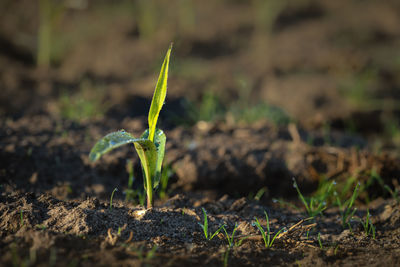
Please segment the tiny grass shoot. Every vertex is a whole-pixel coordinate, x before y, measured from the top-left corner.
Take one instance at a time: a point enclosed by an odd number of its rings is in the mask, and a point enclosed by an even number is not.
[[[285,228],[281,228],[274,236],[270,229],[270,224],[268,215],[266,211],[264,211],[264,213],[266,217],[266,232],[264,229],[261,225],[258,219],[255,216],[255,222],[253,222],[253,226],[256,226],[260,232],[264,241],[265,247],[267,248],[271,248],[276,238],[284,229]]]
[[[109,210],[112,210],[113,202],[113,198],[116,191],[118,191],[117,187],[116,189],[115,187],[111,194],[109,208]]]
[[[203,231],[205,238],[209,241],[213,239],[221,230],[225,228],[225,224],[221,225],[212,235],[210,231],[209,233],[208,219],[206,211],[203,207],[202,209],[203,213],[203,224],[199,223],[198,223],[201,227]]]
[[[323,244],[322,244],[320,232],[318,232],[318,234],[317,238],[320,249],[323,250]]]
[[[309,198],[304,197],[304,196],[301,192],[295,178],[293,178],[293,186],[296,190],[299,198],[303,204],[309,217],[314,217],[318,215],[322,215],[322,213],[327,207],[327,200],[330,195],[332,191],[333,186],[336,185],[334,181],[327,186],[322,192],[320,192],[318,196],[313,196]]]
[[[393,189],[392,189],[386,184],[383,186],[386,191],[389,192],[389,193],[393,199],[395,199],[398,204],[400,204],[400,192],[398,187],[396,187]]]
[[[336,195],[336,204],[338,205],[342,218],[342,227],[346,229],[346,225],[351,231],[350,221],[351,219],[354,215],[357,210],[357,208],[353,208],[354,203],[358,195],[360,184],[361,183],[357,183],[356,187],[355,187],[352,195],[348,201],[343,202],[335,190],[334,193],[335,197]]]
[[[163,169],[161,175],[160,182],[160,186],[159,195],[160,199],[165,199],[168,195],[167,188],[170,177],[174,174],[174,170],[173,170],[171,165],[169,164],[167,164]]]
[[[237,223],[235,223],[235,225],[231,235],[230,236],[226,230],[225,226],[222,227],[225,233],[225,235],[229,245],[229,247],[232,247],[234,244],[234,238],[237,228]]]
[[[246,236],[241,238],[237,241],[235,242],[234,240],[238,225],[236,222],[235,225],[231,235],[229,235],[226,229],[226,228],[224,224],[222,228],[224,230],[225,236],[228,242],[229,246],[229,248],[233,247],[233,246],[237,247],[241,246],[244,240],[250,237],[251,236]]]
[[[371,215],[368,209],[365,221],[359,218],[357,219],[361,224],[364,230],[365,236],[367,236],[371,235],[374,240],[376,236],[376,231],[375,227],[372,222],[371,219]]]
[[[144,177],[144,186],[147,196],[147,208],[151,208],[153,204],[153,191],[159,184],[161,176],[162,163],[164,158],[165,150],[166,137],[164,133],[161,129],[156,128],[158,118],[166,97],[169,62],[172,48],[172,42],[165,57],[155,89],[152,100],[148,116],[148,122],[149,128],[138,138],[133,137],[132,135],[124,130],[122,130],[108,134],[95,144],[89,155],[89,159],[93,162],[97,160],[103,155],[118,147],[126,144],[133,143],[140,160]]]

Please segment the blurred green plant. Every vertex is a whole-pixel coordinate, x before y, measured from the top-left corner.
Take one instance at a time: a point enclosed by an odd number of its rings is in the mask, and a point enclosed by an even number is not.
[[[65,10],[65,6],[63,1],[39,0],[39,24],[38,33],[37,56],[36,60],[38,66],[46,68],[50,66],[51,61],[52,45],[52,33],[55,25],[59,20],[62,16]]]
[[[303,204],[309,217],[314,217],[317,215],[322,215],[322,212],[326,209],[328,204],[327,203],[328,199],[331,195],[333,192],[333,188],[336,184],[336,182],[331,182],[326,185],[320,187],[320,189],[316,195],[309,197],[304,197],[299,188],[295,179],[293,177],[293,185],[297,192],[299,198]]]
[[[90,80],[83,80],[80,84],[79,90],[75,93],[71,93],[67,91],[62,92],[60,96],[56,105],[56,109],[59,114],[63,118],[75,121],[83,121],[88,119],[101,118],[106,113],[110,106],[105,100],[106,98],[106,89],[102,86],[94,86]]]
[[[158,25],[160,22],[162,14],[159,14],[159,9],[157,5],[157,1],[153,0],[139,0],[135,2],[136,6],[136,12],[135,14],[137,18],[137,22],[139,33],[141,38],[147,39],[153,36],[158,29]]]
[[[134,175],[133,164],[132,160],[127,160],[126,168],[129,176],[128,181],[128,188],[124,191],[125,197],[125,201],[135,201],[136,197],[138,200],[140,205],[144,207],[145,201],[145,192],[138,188],[136,189],[133,188],[133,184],[135,179]]]
[[[172,164],[167,164],[163,169],[161,175],[160,182],[159,195],[160,199],[164,199],[168,197],[168,191],[167,189],[169,180],[175,172],[174,171],[171,165]]]
[[[377,105],[371,91],[376,85],[378,78],[378,70],[373,68],[368,69],[364,70],[357,73],[351,73],[351,76],[343,80],[340,91],[344,97],[348,99],[350,103],[357,107],[365,110],[369,110]]]
[[[342,220],[342,227],[344,228],[348,227],[351,230],[350,220],[352,219],[354,215],[357,210],[357,208],[353,208],[354,203],[358,196],[360,187],[360,183],[358,182],[355,187],[353,191],[353,193],[349,199],[345,201],[339,197],[339,194],[335,191],[334,190],[334,194],[336,198],[336,203],[339,208],[341,214]]]
[[[263,119],[271,122],[276,125],[287,125],[291,120],[289,116],[281,109],[277,107],[270,105],[266,103],[257,103],[259,104],[244,106],[246,107],[234,105],[228,110],[233,116],[235,121],[237,122],[239,121],[247,123],[252,123]]]
[[[395,199],[398,204],[400,204],[400,187],[397,181],[398,180],[393,179],[394,189],[393,189],[389,186],[385,184],[384,187],[385,190],[390,194],[393,199]]]
[[[365,235],[366,236],[367,236],[371,235],[374,240],[376,237],[376,229],[371,220],[371,215],[369,211],[370,210],[367,210],[366,219],[364,220],[360,219],[362,218],[357,218],[357,222],[358,220],[361,224],[363,228]]]

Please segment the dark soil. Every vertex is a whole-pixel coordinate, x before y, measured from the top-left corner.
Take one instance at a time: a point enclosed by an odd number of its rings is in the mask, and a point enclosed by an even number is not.
[[[257,22],[257,1],[223,1],[205,5],[200,1],[192,1],[196,21],[185,28],[170,17],[149,37],[123,0],[112,6],[106,1],[92,2],[82,10],[68,8],[56,26],[55,36],[72,42],[46,69],[35,66],[35,37],[38,20],[35,1],[4,1],[0,6],[0,241],[0,266],[190,266],[293,265],[400,266],[400,196],[390,195],[383,185],[399,189],[400,175],[399,45],[400,39],[400,6],[398,1],[343,1],[302,1],[290,3],[278,11],[273,23]],[[142,189],[141,170],[137,156],[131,146],[121,147],[94,163],[89,163],[88,154],[94,143],[109,132],[124,129],[138,137],[147,127],[147,113],[161,57],[171,38],[175,42],[166,105],[162,111],[160,127],[165,130],[167,138],[165,167],[172,170],[165,198],[157,197],[154,208],[146,210],[135,201],[126,201],[124,193],[128,185],[127,159],[133,161],[135,179],[134,189]],[[302,207],[293,184],[294,177],[304,195],[315,195],[320,185],[336,182],[338,192],[349,198],[355,183],[359,182],[362,188],[355,204],[357,208],[349,228],[341,223],[341,211],[331,200],[322,215],[310,218]],[[284,111],[291,118],[281,122],[270,116],[247,121],[236,117],[262,101]],[[199,224],[203,222],[202,207],[207,211],[210,231],[214,232],[225,223],[229,235],[237,225],[235,242],[240,243],[230,248],[223,232],[207,241]],[[264,210],[268,213],[273,234],[284,228],[270,248],[266,248],[260,233],[254,224],[256,217],[266,229]],[[368,211],[376,230],[375,237],[366,233],[358,219],[366,220]],[[201,108],[213,101],[219,106],[211,111],[213,118],[202,118]],[[175,1],[161,3],[169,13],[177,9]],[[114,188],[118,188],[111,208],[109,199]],[[254,197],[260,189],[265,190],[261,198]],[[207,94],[213,96],[211,102],[205,102]]]

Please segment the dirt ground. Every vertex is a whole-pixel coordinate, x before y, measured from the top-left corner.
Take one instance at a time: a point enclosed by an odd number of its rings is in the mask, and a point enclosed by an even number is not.
[[[0,11],[0,183],[0,266],[7,266],[212,266],[308,265],[371,266],[398,266],[400,262],[400,51],[400,6],[398,1],[283,1],[280,5],[271,2],[227,0],[205,5],[200,1],[160,1],[155,7],[139,1],[117,1],[112,6],[106,1],[87,1],[87,6],[66,5],[54,26],[51,66],[36,66],[37,27],[40,23],[37,4],[32,1],[3,1]],[[168,169],[168,187],[157,190],[154,208],[146,210],[140,204],[139,195],[127,200],[128,189],[142,192],[141,170],[137,156],[131,146],[122,147],[106,155],[98,163],[90,163],[88,155],[94,143],[107,133],[123,129],[138,137],[147,127],[147,112],[163,55],[170,41],[174,42],[166,105],[161,112],[160,128],[165,131],[167,139],[164,169]],[[325,186],[332,185],[342,200],[350,199],[353,192],[358,192],[349,222],[343,225],[343,210],[332,191],[320,203],[327,208],[312,218],[304,207],[294,186],[293,177],[307,199],[322,197]],[[208,241],[200,224],[204,224],[203,208],[207,213],[210,234],[223,225],[229,235],[235,230],[232,246],[223,230]],[[265,230],[270,225],[271,237],[278,234],[271,247],[267,247],[255,223],[257,218]],[[129,166],[133,166],[133,188],[128,188]],[[112,204],[109,197],[117,187]]]

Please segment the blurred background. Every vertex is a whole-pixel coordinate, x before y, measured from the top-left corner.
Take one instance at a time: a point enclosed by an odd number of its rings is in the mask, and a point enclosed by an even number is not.
[[[345,0],[329,1],[303,0],[227,0],[215,1],[193,0],[133,0],[129,1],[73,0],[1,0],[0,8],[0,117],[14,119],[30,115],[41,114],[79,122],[88,120],[142,116],[146,115],[161,63],[170,42],[174,42],[166,107],[162,118],[165,125],[173,127],[177,125],[191,126],[200,121],[211,122],[222,121],[231,124],[251,124],[263,119],[282,126],[292,121],[307,129],[330,131],[337,130],[359,135],[370,140],[374,149],[396,149],[400,143],[400,1]]]

